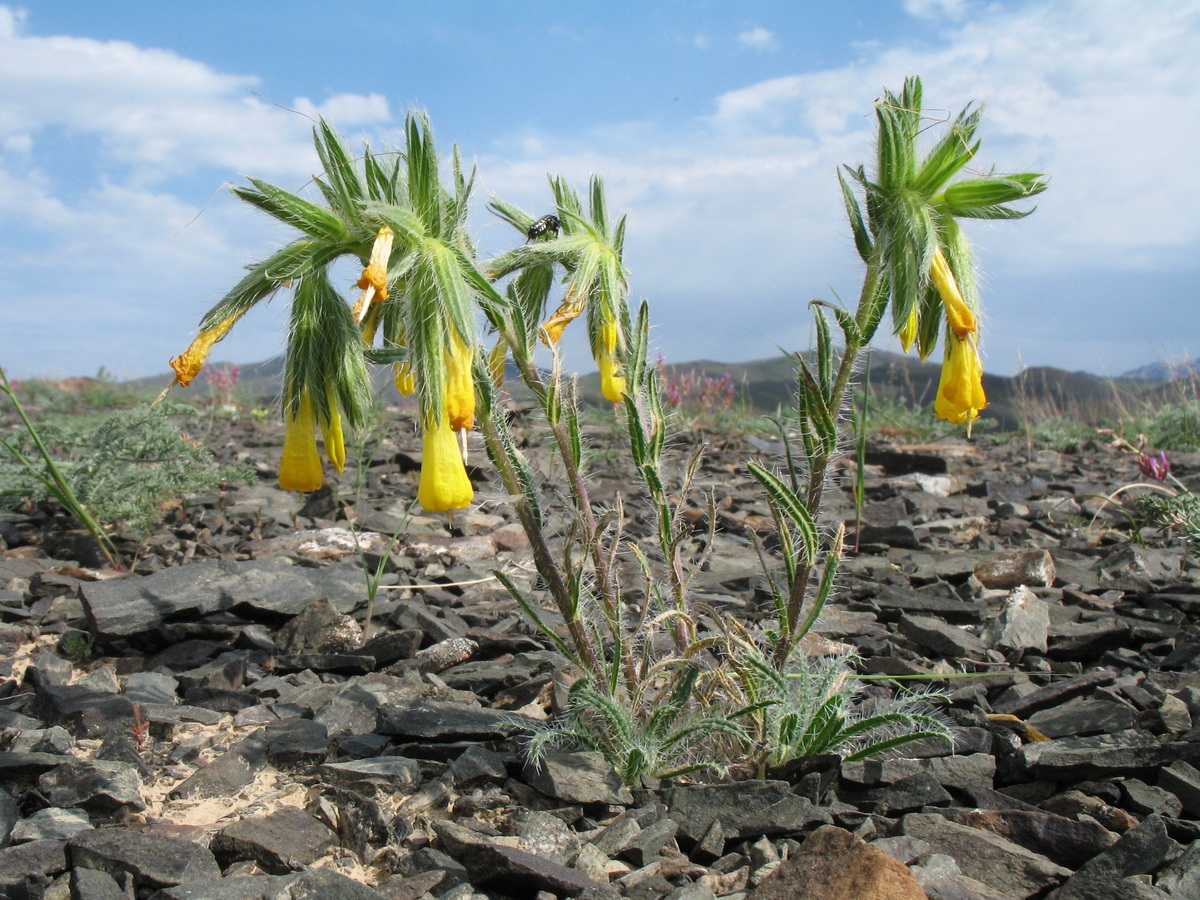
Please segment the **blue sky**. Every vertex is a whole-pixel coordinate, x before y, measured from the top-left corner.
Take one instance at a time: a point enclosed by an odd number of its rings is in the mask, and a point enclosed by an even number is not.
[[[562,174],[582,186],[591,172],[605,176],[612,208],[629,213],[627,252],[633,298],[651,301],[655,342],[669,361],[742,361],[809,346],[809,299],[855,298],[862,274],[843,218],[835,172],[840,163],[869,162],[872,99],[910,74],[923,76],[927,112],[949,114],[974,98],[985,102],[980,169],[1045,172],[1053,178],[1034,215],[1019,222],[971,223],[983,279],[985,365],[1000,374],[1039,364],[1111,375],[1153,361],[1179,361],[1200,355],[1200,171],[1193,154],[1200,141],[1200,0],[996,0],[902,0],[847,3],[769,2],[358,2],[314,2],[98,3],[58,0],[0,6],[0,363],[15,377],[95,374],[101,366],[121,378],[157,373],[192,339],[200,316],[240,277],[241,269],[289,238],[224,189],[249,174],[300,190],[316,167],[306,115],[324,115],[354,142],[396,143],[408,107],[428,110],[443,151],[455,143],[480,168],[474,231],[485,258],[511,245],[513,233],[483,209],[492,194],[539,213],[550,210],[546,174]],[[279,300],[247,317],[213,353],[213,361],[254,362],[281,352],[285,305]],[[567,362],[591,368],[577,342]]]

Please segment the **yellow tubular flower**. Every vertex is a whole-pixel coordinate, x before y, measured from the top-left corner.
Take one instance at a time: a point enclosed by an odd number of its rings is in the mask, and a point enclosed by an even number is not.
[[[427,511],[440,512],[468,507],[473,499],[473,487],[467,474],[455,432],[447,415],[439,422],[425,421],[423,437],[423,456],[418,491],[418,500]]]
[[[955,424],[967,424],[969,436],[971,423],[988,404],[982,384],[982,367],[976,347],[970,338],[963,338],[951,333],[947,335],[945,355],[935,402],[935,412],[938,417]]]
[[[456,330],[450,327],[451,346],[445,357],[447,380],[444,407],[452,430],[469,430],[473,427],[475,411],[475,389],[472,370],[473,362],[473,351],[461,338]]]
[[[940,247],[936,250],[930,269],[930,275],[946,310],[949,327],[960,338],[977,331],[977,321],[974,313],[962,298],[956,281],[944,254]]]
[[[344,437],[335,393],[331,387],[327,392],[329,411],[329,420],[323,427],[323,434],[324,446],[326,455],[339,473],[344,470],[345,454]]]
[[[308,392],[302,394],[297,414],[287,417],[285,440],[279,470],[279,486],[288,491],[312,492],[320,488],[323,481],[322,466],[316,443],[315,430],[315,418]]]
[[[394,363],[393,366],[395,386],[402,396],[407,397],[412,395],[415,391],[415,379],[411,367],[408,363]]]
[[[488,360],[488,370],[494,386],[498,389],[503,385],[508,346],[501,336],[490,353]]]
[[[176,382],[185,387],[189,385],[202,368],[213,345],[223,337],[240,317],[240,313],[228,317],[212,327],[201,331],[184,353],[170,360],[169,364],[176,374]]]
[[[623,400],[622,393],[626,388],[626,379],[617,374],[617,368],[614,356],[616,345],[617,332],[615,323],[605,323],[602,327],[602,333],[603,351],[597,360],[599,368],[601,388],[604,397],[611,402],[618,403]]]
[[[904,353],[908,353],[917,335],[918,324],[917,307],[915,304],[903,328],[897,334],[899,339]]]

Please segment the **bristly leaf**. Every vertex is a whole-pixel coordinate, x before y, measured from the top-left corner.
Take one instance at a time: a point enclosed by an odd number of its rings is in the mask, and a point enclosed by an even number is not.
[[[786,515],[790,523],[799,535],[803,544],[806,560],[811,561],[816,558],[819,547],[817,527],[811,513],[800,498],[786,482],[756,461],[751,461],[746,465],[751,474],[760,484],[772,502],[780,507]]]

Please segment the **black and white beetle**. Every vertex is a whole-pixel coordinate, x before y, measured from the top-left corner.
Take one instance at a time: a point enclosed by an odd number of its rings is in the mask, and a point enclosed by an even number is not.
[[[529,241],[536,239],[550,232],[557,237],[561,227],[561,222],[557,216],[551,214],[543,216],[532,223],[527,230],[527,237]]]

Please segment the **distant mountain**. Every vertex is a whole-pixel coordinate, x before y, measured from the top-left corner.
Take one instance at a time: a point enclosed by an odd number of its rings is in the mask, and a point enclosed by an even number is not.
[[[1184,363],[1168,363],[1158,362],[1125,372],[1119,377],[1124,378],[1160,382],[1167,382],[1200,374],[1200,357]]]
[[[1011,429],[1024,421],[1061,417],[1093,424],[1120,417],[1150,399],[1161,402],[1170,379],[1180,377],[1181,368],[1159,365],[1140,368],[1114,379],[1083,372],[1069,372],[1049,367],[1029,368],[1012,377],[984,373],[983,383],[990,403],[984,418],[996,419],[1001,428]],[[681,378],[688,375],[720,379],[729,374],[740,401],[752,412],[772,413],[791,404],[796,388],[794,361],[784,355],[741,363],[724,363],[706,360],[666,365],[667,376]],[[868,372],[873,396],[931,407],[936,394],[941,362],[921,362],[914,357],[876,350],[860,363],[858,382]],[[278,402],[282,384],[283,362],[281,355],[259,363],[240,365],[237,392],[241,397],[265,404]],[[579,394],[584,403],[601,404],[598,375],[592,374],[579,378]],[[377,386],[393,401],[400,399],[392,385],[390,368],[380,366],[374,375]],[[157,392],[171,380],[169,374],[130,382],[132,386]],[[193,397],[210,393],[204,378],[200,376],[187,391]],[[1181,374],[1200,373],[1200,360],[1196,360]],[[512,385],[516,379],[511,370],[507,380]],[[519,389],[513,395],[524,396]]]

